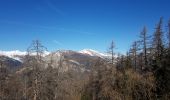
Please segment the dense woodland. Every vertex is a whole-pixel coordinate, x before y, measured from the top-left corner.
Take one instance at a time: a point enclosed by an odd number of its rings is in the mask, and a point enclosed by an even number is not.
[[[91,65],[91,70],[87,72],[81,73],[72,71],[62,72],[60,70],[63,66],[62,61],[58,66],[54,68],[52,64],[55,61],[51,60],[50,62],[45,62],[42,57],[43,53],[46,49],[39,41],[34,41],[28,49],[28,54],[25,58],[22,67],[16,71],[12,71],[6,67],[6,65],[2,62],[0,62],[0,100],[158,100],[169,100],[170,96],[170,21],[163,23],[163,18],[160,18],[159,22],[156,25],[153,33],[151,36],[147,31],[146,25],[139,34],[139,38],[131,44],[131,48],[127,51],[126,55],[118,54],[115,55],[114,51],[115,47],[113,40],[108,51],[112,55],[111,59],[99,59],[95,61],[95,64]],[[36,53],[36,56],[31,56],[31,53]]]

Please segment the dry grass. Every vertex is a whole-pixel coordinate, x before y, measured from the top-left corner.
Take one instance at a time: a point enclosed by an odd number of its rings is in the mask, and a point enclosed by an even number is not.
[[[89,82],[88,88],[86,91],[88,99],[82,99],[85,100],[91,100],[96,96],[95,98],[103,100],[154,100],[155,98],[154,94],[155,86],[155,80],[152,74],[150,73],[143,75],[140,74],[131,69],[129,69],[123,72],[117,71],[114,68],[112,71],[108,70],[102,71],[100,73],[102,77],[97,81],[99,81],[97,87],[93,87],[97,85],[93,85],[94,82],[91,79]],[[94,89],[92,92],[90,88],[95,88],[98,90],[94,91]],[[93,95],[94,92],[98,94]]]

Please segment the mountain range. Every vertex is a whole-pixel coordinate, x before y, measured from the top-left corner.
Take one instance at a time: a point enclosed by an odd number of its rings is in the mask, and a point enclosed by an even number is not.
[[[43,56],[47,56],[51,54],[52,53],[64,53],[62,52],[68,53],[72,53],[70,51],[74,52],[75,53],[80,53],[84,55],[93,56],[99,57],[102,58],[106,58],[110,57],[110,55],[106,53],[101,53],[101,52],[90,49],[84,49],[80,51],[65,50],[58,50],[54,52],[51,52],[45,51]],[[14,50],[12,51],[0,51],[0,56],[6,56],[13,59],[21,61],[20,57],[27,55],[27,52],[25,51]]]
[[[99,59],[107,59],[111,57],[109,54],[103,53],[90,49],[85,49],[80,51],[66,50],[58,50],[54,52],[49,52],[45,51],[43,57],[44,60],[48,63],[50,63],[52,60],[53,62],[52,66],[55,67],[59,66],[62,62],[62,66],[61,71],[67,71],[71,69],[72,70],[85,71],[89,70],[92,65]],[[22,66],[22,62],[24,61],[25,57],[26,54],[27,56],[27,52],[23,51],[16,50],[14,51],[0,51],[0,61],[3,62],[9,63],[8,66],[9,68],[13,68],[14,69],[19,67],[17,66]],[[33,55],[35,55],[34,53]]]

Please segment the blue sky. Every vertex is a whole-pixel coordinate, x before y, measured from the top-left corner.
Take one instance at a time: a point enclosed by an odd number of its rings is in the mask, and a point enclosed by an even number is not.
[[[39,39],[47,47],[49,51],[53,51],[59,49],[63,49],[80,50],[86,48],[88,48],[100,51],[105,52],[108,47],[110,42],[114,39],[116,46],[116,51],[124,52],[128,50],[132,41],[136,40],[140,32],[144,25],[146,25],[148,29],[148,33],[153,33],[156,24],[162,15],[165,23],[170,17],[170,0],[0,0],[0,50],[20,50],[25,51],[30,44],[32,40]]]

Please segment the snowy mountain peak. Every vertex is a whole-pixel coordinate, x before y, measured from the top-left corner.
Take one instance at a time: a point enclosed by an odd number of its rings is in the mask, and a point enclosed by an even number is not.
[[[26,52],[24,52],[17,50],[13,50],[15,51],[0,51],[0,55],[9,56],[7,57],[12,57],[17,55],[18,56],[22,56],[26,55]]]
[[[25,51],[14,50],[12,51],[0,51],[0,55],[8,56],[9,57],[20,56],[24,56],[28,53]],[[44,56],[49,54],[51,52],[45,51],[44,54]],[[36,55],[34,53],[31,55]]]
[[[19,61],[22,62],[19,56],[23,56],[27,54],[28,53],[17,50],[13,50],[15,51],[0,51],[0,56],[7,56],[8,57]]]
[[[90,49],[84,49],[80,51],[65,50],[58,50],[55,52],[51,52],[51,53],[47,51],[45,51],[43,56],[45,57],[46,56],[50,54],[58,55],[59,57],[63,54],[72,54],[79,53],[90,56],[94,56],[104,58],[110,58],[110,55],[105,53],[103,53]],[[20,62],[20,57],[24,56],[28,53],[24,51],[23,53],[23,51],[15,50],[13,51],[0,51],[0,56],[3,56],[1,55],[6,56],[12,58],[16,60],[19,60]],[[36,55],[37,54],[32,53],[32,55]]]
[[[84,49],[80,51],[79,52],[79,53],[86,54],[87,54],[91,56],[95,56],[99,54],[100,53],[96,51],[91,49]]]
[[[21,61],[20,56],[24,56],[28,54],[27,53],[26,51],[12,50],[14,51],[1,51],[0,49],[0,56],[6,56],[16,60]],[[49,54],[49,52],[47,51],[45,51],[43,56],[45,56]],[[36,55],[34,53],[31,55]]]
[[[86,54],[92,56],[97,56],[102,58],[105,57],[109,57],[109,55],[104,53],[99,52],[91,49],[84,49],[80,51],[79,52],[79,53]]]

